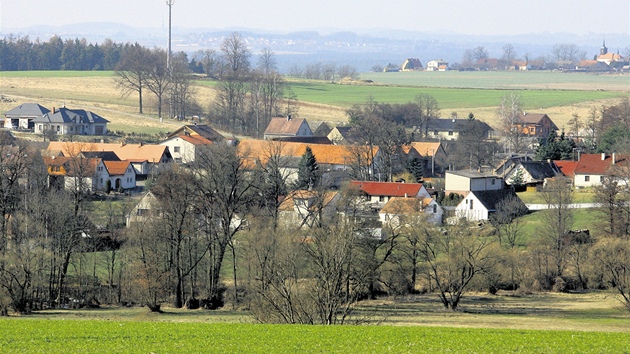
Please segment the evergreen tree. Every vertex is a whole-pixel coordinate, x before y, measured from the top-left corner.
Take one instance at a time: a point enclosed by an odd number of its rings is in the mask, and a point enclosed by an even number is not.
[[[301,158],[298,168],[298,179],[296,183],[296,189],[302,189],[316,187],[319,182],[319,172],[317,162],[311,148],[307,146],[305,151]]]

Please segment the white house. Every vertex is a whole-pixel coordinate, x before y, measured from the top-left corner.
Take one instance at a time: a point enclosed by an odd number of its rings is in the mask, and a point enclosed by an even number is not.
[[[424,217],[428,222],[439,225],[442,224],[443,210],[434,199],[429,197],[417,198],[392,197],[379,212],[379,218],[383,226],[388,226],[392,228],[396,228],[406,223],[411,219],[418,216]]]
[[[504,182],[502,178],[497,176],[484,174],[474,171],[466,170],[468,171],[447,171],[445,174],[445,192],[450,193],[467,194],[467,192],[476,191],[491,191],[502,190],[504,187]]]
[[[449,70],[448,67],[448,62],[441,60],[443,59],[439,59],[437,60],[433,60],[428,62],[426,67],[426,71],[445,71]]]
[[[484,221],[489,220],[491,214],[497,211],[497,207],[502,201],[511,196],[520,202],[520,199],[512,189],[507,188],[500,190],[472,191],[466,195],[464,199],[457,206],[455,210],[455,214],[457,218],[464,218],[470,221]]]
[[[581,154],[574,171],[574,186],[577,188],[591,187],[600,185],[606,176],[614,173],[627,176],[627,171],[629,167],[627,156],[621,156],[614,153],[612,154],[603,154]],[[619,170],[623,170],[623,172],[619,174]]]
[[[170,138],[159,143],[168,147],[174,162],[185,163],[194,162],[197,155],[202,148],[213,144],[213,142],[201,136],[187,135],[178,135]]]
[[[391,199],[396,197],[421,199],[432,198],[422,183],[407,183],[385,182],[361,181],[351,181],[350,186],[359,190],[366,198],[366,199],[374,208],[379,209],[383,208]]]
[[[37,118],[33,119],[34,128],[34,132],[42,134],[51,131],[56,134],[83,135],[107,135],[107,124],[109,121],[94,113],[89,111],[77,109],[72,110],[64,107],[59,109],[55,109]]]

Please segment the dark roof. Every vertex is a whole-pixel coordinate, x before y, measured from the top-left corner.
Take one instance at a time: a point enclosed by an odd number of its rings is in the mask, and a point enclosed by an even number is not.
[[[85,151],[81,153],[84,157],[89,158],[99,158],[103,160],[104,161],[121,161],[119,157],[112,151]]]
[[[326,122],[320,121],[321,122],[315,121],[309,123],[309,125],[312,131],[314,136],[327,136],[330,132],[332,130]]]
[[[319,144],[325,144],[332,145],[332,143],[327,137],[323,136],[305,136],[303,137],[298,136],[294,137],[276,137],[271,140],[275,141],[296,142],[300,143]]]
[[[526,207],[520,198],[516,194],[513,189],[507,187],[507,189],[484,191],[471,191],[470,193],[475,195],[488,211],[496,211],[498,204],[505,199],[511,196],[515,197],[516,200],[520,201],[523,205],[523,207]]]
[[[167,139],[183,135],[198,135],[212,142],[224,141],[225,137],[208,125],[196,124],[192,125],[185,125],[172,132],[168,134]]]
[[[554,168],[553,164],[551,162],[539,161],[521,161],[520,163],[527,172],[531,175],[534,180],[542,181],[546,178],[551,178],[556,176],[557,172]]]
[[[34,103],[24,103],[6,112],[5,111],[5,116],[9,118],[30,117],[40,117],[49,112],[50,110],[38,104]]]
[[[49,112],[42,116],[38,118],[34,119],[34,122],[51,123],[73,123],[78,124],[93,123],[108,123],[109,121],[96,114],[92,112],[80,109],[73,109],[61,108],[53,112]]]
[[[427,127],[427,131],[451,131],[458,132],[465,129],[468,121],[467,119],[437,119],[433,118],[428,120]],[[477,120],[481,125],[485,131],[494,131],[487,123]]]

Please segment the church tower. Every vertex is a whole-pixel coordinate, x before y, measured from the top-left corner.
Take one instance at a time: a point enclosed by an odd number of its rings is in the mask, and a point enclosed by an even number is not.
[[[608,50],[606,46],[605,45],[605,41],[604,39],[602,47],[600,49],[600,55],[604,55],[608,53]]]

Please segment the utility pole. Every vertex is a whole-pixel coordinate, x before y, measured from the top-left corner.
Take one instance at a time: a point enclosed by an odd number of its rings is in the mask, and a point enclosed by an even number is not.
[[[166,4],[169,8],[168,34],[168,38],[167,61],[167,69],[169,77],[169,84],[172,85],[172,77],[171,56],[172,34],[172,19],[171,12],[173,3],[174,5],[174,0],[166,0]],[[173,93],[172,86],[170,90],[169,107],[169,117],[173,117]],[[162,117],[160,117],[160,121],[162,121]]]

